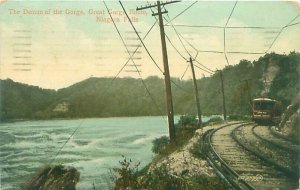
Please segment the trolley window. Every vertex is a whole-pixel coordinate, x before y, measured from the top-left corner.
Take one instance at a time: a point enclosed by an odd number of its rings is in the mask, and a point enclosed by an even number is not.
[[[274,103],[273,101],[255,101],[254,104],[254,109],[257,110],[269,110],[273,109]]]

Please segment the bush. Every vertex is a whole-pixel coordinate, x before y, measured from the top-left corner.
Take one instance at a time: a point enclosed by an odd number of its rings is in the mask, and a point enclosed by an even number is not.
[[[169,142],[169,138],[166,136],[162,136],[162,137],[154,139],[152,142],[153,144],[152,148],[152,152],[156,154],[163,154],[163,151],[164,153]]]
[[[199,141],[198,142],[194,144],[191,150],[191,152],[194,156],[199,158],[202,159],[206,159],[205,148],[205,144],[204,146],[203,142]]]
[[[156,190],[176,190],[187,189],[187,185],[185,180],[176,176],[172,175],[169,174],[167,169],[166,165],[162,165],[154,170],[150,173],[143,177],[143,182],[145,186],[147,189]]]
[[[142,181],[143,185],[146,189],[153,190],[214,190],[216,189],[221,190],[225,190],[230,188],[222,181],[222,180],[217,177],[211,177],[204,175],[198,175],[191,177],[185,177],[184,175],[178,176],[173,175],[168,173],[168,171],[166,165],[162,165],[161,167],[157,168],[143,177]]]
[[[115,175],[114,181],[115,187],[114,185],[114,190],[124,190],[129,188],[130,189],[141,189],[141,185],[139,183],[137,179],[138,177],[138,165],[139,167],[140,163],[138,163],[133,166],[131,165],[133,164],[131,159],[127,160],[122,154],[123,159],[124,158],[121,162],[120,160],[119,162],[121,166],[120,168],[113,168],[113,171],[116,172],[116,177]]]
[[[220,122],[224,120],[219,116],[214,116],[210,118],[207,122],[208,123]]]
[[[178,122],[178,125],[183,126],[189,125],[196,126],[197,124],[197,120],[195,116],[193,115],[183,115],[185,116],[180,116],[180,118]]]
[[[251,120],[251,116],[249,115],[230,115],[228,118],[228,120],[237,120],[250,121]]]
[[[169,154],[173,152],[177,149],[183,146],[190,139],[194,136],[195,132],[198,128],[197,125],[197,121],[195,117],[196,116],[184,115],[186,116],[181,116],[179,122],[175,126],[176,142],[171,144],[169,142],[169,138],[165,136],[156,139],[152,141],[153,145],[152,150],[155,153],[159,155],[165,155]]]

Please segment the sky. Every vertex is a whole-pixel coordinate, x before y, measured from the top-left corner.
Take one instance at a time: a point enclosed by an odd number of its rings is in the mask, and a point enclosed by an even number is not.
[[[57,89],[66,87],[90,77],[125,77],[144,78],[155,75],[163,78],[163,65],[159,25],[156,21],[157,16],[152,16],[152,11],[157,12],[157,8],[141,10],[137,12],[135,8],[148,5],[146,1],[122,1],[124,7],[143,42],[154,61],[149,56],[127,18],[118,1],[106,1],[110,14],[108,12],[103,1],[19,1],[1,0],[0,8],[0,78],[5,79],[9,78],[18,82],[39,86],[43,88]],[[198,78],[211,75],[215,70],[224,68],[225,66],[238,64],[240,60],[245,59],[252,61],[267,53],[273,52],[287,54],[292,51],[300,52],[300,1],[184,1],[166,5],[161,8],[169,13],[163,13],[165,29],[170,72],[171,77],[190,79],[192,75],[187,61],[191,56],[194,61],[196,76]],[[115,22],[111,22],[110,13]],[[157,4],[153,0],[152,5]]]

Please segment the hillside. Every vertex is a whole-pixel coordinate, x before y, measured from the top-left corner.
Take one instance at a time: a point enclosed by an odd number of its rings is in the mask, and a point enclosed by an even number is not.
[[[125,116],[160,115],[164,115],[165,111],[164,94],[164,80],[157,77],[153,76],[144,80],[131,78],[118,78],[114,80],[111,78],[90,78],[63,89],[57,91],[45,89],[15,82],[11,80],[0,80],[1,106],[0,116],[1,120],[14,119],[38,119],[61,118],[96,117]],[[242,60],[239,64],[232,66],[226,66],[223,70],[225,94],[227,111],[229,115],[244,115],[249,113],[249,100],[256,97],[264,96],[268,96],[282,101],[284,106],[287,106],[300,90],[299,76],[300,70],[300,53],[291,52],[289,55],[281,55],[273,53],[264,56],[253,62]],[[222,101],[221,92],[220,73],[217,72],[211,76],[203,78],[197,81],[200,94],[200,99],[203,115],[222,114]],[[173,78],[172,89],[174,105],[174,112],[177,114],[195,114],[196,110],[194,100],[193,89],[191,80],[181,80]]]

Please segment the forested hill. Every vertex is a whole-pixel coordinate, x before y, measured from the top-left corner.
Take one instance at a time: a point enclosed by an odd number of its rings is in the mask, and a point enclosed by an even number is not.
[[[12,119],[37,119],[60,118],[102,117],[121,116],[164,115],[165,111],[164,90],[164,80],[157,77],[149,77],[143,81],[141,79],[125,78],[118,78],[112,81],[112,78],[90,78],[66,88],[57,91],[44,89],[24,84],[14,82],[11,80],[0,80],[0,116],[1,120]],[[286,107],[300,90],[300,54],[293,52],[288,55],[281,55],[273,53],[264,56],[253,62],[243,60],[237,65],[224,67],[223,71],[225,94],[227,111],[229,115],[249,114],[249,99],[265,96],[281,100]],[[216,72],[214,75],[198,80],[198,86],[200,94],[201,107],[204,115],[218,114],[222,114],[222,104],[220,72]],[[195,114],[194,94],[191,80],[185,81],[173,78],[172,87],[174,110],[176,114]]]

